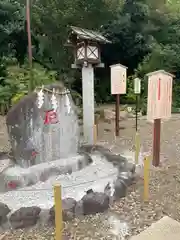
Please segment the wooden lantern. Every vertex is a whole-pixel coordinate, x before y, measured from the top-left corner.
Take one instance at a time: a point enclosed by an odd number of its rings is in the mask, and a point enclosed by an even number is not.
[[[74,52],[75,64],[77,65],[88,64],[88,63],[96,65],[101,63],[101,57],[100,44],[106,43],[110,43],[107,39],[100,34],[94,31],[84,29],[77,27],[71,26],[71,31],[69,35],[68,40],[66,45],[71,46],[74,48]]]
[[[83,41],[79,43],[78,43],[76,48],[75,59],[76,64],[82,64],[86,62],[88,63],[97,64],[101,62],[100,53],[100,47],[97,43],[90,41]]]

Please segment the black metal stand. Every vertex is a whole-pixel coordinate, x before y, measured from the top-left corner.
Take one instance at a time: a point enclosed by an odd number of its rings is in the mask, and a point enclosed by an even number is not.
[[[138,129],[138,95],[136,95],[136,133]]]

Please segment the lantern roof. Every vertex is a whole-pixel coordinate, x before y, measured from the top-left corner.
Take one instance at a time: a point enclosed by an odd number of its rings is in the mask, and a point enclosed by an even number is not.
[[[101,34],[95,31],[91,30],[84,29],[79,27],[71,26],[70,25],[71,32],[70,35],[69,33],[68,44],[72,44],[75,43],[80,40],[89,40],[94,42],[105,43],[111,43],[110,41]]]
[[[167,72],[164,70],[158,70],[156,71],[151,72],[145,75],[147,76],[147,77],[161,73],[162,74],[171,76],[172,78],[176,76],[172,74],[168,72]]]

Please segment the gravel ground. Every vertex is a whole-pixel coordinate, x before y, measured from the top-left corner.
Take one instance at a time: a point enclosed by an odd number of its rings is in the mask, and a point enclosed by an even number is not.
[[[180,115],[173,115],[172,120],[163,122],[161,132],[161,158],[164,163],[160,168],[152,168],[150,174],[150,197],[149,202],[143,202],[143,180],[139,179],[131,188],[126,198],[120,200],[115,204],[111,208],[107,213],[90,216],[80,219],[76,219],[72,222],[65,224],[65,232],[67,236],[63,239],[94,239],[115,239],[115,235],[119,233],[120,223],[126,222],[129,227],[129,235],[127,239],[131,236],[137,234],[150,225],[155,221],[159,220],[162,216],[167,215],[175,219],[180,221],[180,167],[178,163],[180,146],[179,121]],[[114,123],[110,124],[106,123],[100,123],[98,131],[98,141],[102,141],[116,152],[123,152],[125,148],[131,150],[134,142],[134,135],[135,131],[134,124],[135,122],[132,118],[127,120],[122,120],[120,124],[120,137],[115,140],[113,135]],[[51,226],[41,226],[39,225],[34,228],[30,229],[7,232],[7,239],[25,240],[30,239],[38,240],[43,239],[49,240],[54,239],[54,228]],[[145,122],[147,121],[143,118],[139,121],[142,146],[143,151],[150,151],[152,146],[152,132],[153,128],[152,124]],[[111,226],[110,219],[116,219],[118,223]],[[4,132],[0,127],[0,133]],[[1,139],[0,140],[0,144],[2,145]]]

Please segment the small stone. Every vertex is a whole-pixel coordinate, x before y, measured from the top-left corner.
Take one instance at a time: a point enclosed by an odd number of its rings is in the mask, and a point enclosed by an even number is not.
[[[93,192],[88,194],[87,194],[82,198],[83,206],[84,215],[93,214],[95,214],[99,212],[103,212],[109,208],[109,197],[105,193]]]
[[[6,221],[7,220],[7,216],[10,212],[10,211],[9,207],[5,204],[0,202],[0,225]]]
[[[12,227],[16,229],[19,228],[24,228],[35,225],[37,222],[39,218],[39,215],[41,211],[41,208],[34,206],[30,207],[23,207],[11,214],[11,215],[9,219],[10,222]]]
[[[65,221],[69,221],[73,219],[75,215],[76,200],[72,198],[67,198],[62,200],[62,208],[63,220]],[[54,224],[55,216],[55,211],[54,206],[50,209],[49,213],[50,217],[50,219]]]

